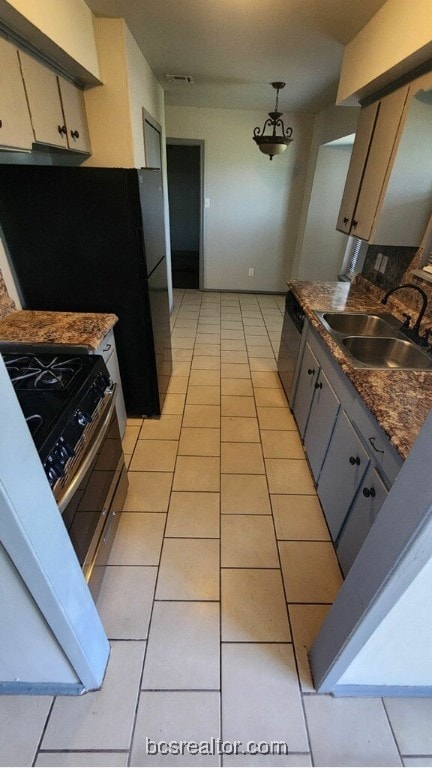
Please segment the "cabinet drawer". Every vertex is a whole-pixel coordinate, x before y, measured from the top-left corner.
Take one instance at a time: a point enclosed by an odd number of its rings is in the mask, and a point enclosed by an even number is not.
[[[318,493],[330,531],[333,541],[338,537],[348,511],[369,464],[369,457],[367,453],[344,411],[340,411],[338,417],[333,435],[320,476],[318,486]]]
[[[361,402],[360,399],[356,399],[349,414],[351,420],[355,425],[358,431],[362,437],[373,460],[390,487],[393,483],[401,468],[403,460],[392,446],[387,437],[374,418]]]

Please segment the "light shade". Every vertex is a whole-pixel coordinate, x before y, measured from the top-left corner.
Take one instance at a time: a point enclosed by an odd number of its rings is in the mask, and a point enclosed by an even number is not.
[[[276,97],[275,110],[268,113],[269,117],[265,122],[261,132],[259,126],[254,129],[253,139],[259,147],[260,151],[269,156],[270,161],[276,155],[283,153],[292,139],[292,127],[285,129],[283,121],[281,119],[283,113],[278,111],[278,91],[286,85],[282,82],[275,82],[271,85],[277,92]],[[265,134],[266,128],[271,128],[271,133]]]

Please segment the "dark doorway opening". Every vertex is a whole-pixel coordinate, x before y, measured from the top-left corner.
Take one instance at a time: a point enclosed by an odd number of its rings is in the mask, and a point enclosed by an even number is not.
[[[201,221],[200,201],[201,195],[201,146],[186,144],[168,144],[167,145],[167,168],[170,221],[172,276],[173,288],[189,288],[198,289],[200,285],[200,243]]]

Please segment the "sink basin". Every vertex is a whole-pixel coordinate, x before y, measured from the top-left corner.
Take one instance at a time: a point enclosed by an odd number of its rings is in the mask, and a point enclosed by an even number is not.
[[[352,356],[368,367],[399,369],[432,369],[432,359],[409,341],[398,338],[385,337],[349,336],[343,339],[342,343]]]
[[[367,336],[382,337],[397,336],[399,331],[377,314],[359,313],[352,313],[326,312],[321,315],[322,320],[331,330],[352,336]]]

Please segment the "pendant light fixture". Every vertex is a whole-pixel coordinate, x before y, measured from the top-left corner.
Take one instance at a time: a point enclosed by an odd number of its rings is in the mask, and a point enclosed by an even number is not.
[[[283,121],[281,119],[283,113],[278,111],[278,101],[279,91],[285,87],[285,82],[274,82],[270,84],[276,91],[276,99],[274,112],[268,112],[269,118],[265,122],[261,132],[259,127],[254,128],[253,138],[262,153],[269,155],[269,159],[272,160],[273,156],[281,153],[285,151],[288,145],[292,140],[292,127],[285,129]],[[268,126],[273,131],[269,134],[265,135],[265,131]],[[278,128],[280,133],[275,133]]]

